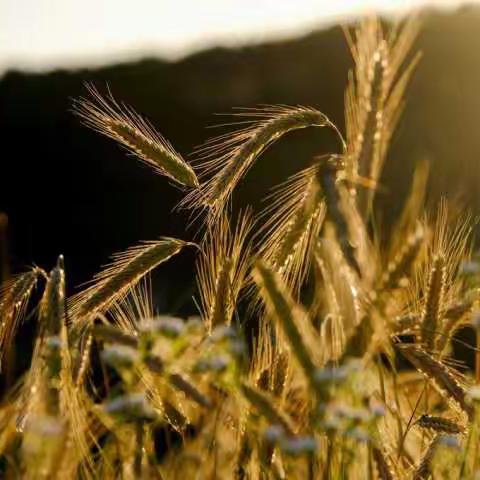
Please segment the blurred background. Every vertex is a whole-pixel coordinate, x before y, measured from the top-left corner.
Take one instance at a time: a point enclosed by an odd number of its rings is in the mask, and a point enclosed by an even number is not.
[[[102,92],[108,84],[114,95],[145,115],[184,156],[208,138],[226,130],[205,127],[229,121],[215,114],[232,112],[232,107],[250,107],[262,104],[303,104],[321,109],[343,130],[343,95],[352,61],[341,27],[379,8],[387,19],[422,8],[423,26],[415,48],[424,54],[409,87],[404,112],[393,140],[382,180],[383,189],[380,198],[382,222],[388,223],[398,213],[416,162],[427,157],[431,162],[430,203],[445,195],[462,198],[475,214],[480,214],[480,131],[480,5],[445,0],[440,2],[417,1],[303,0],[290,1],[168,0],[82,0],[0,0],[0,133],[1,137],[0,234],[2,277],[21,271],[33,262],[49,270],[60,252],[65,255],[70,290],[91,278],[111,254],[143,241],[165,235],[191,239],[196,228],[185,229],[189,219],[185,213],[170,213],[183,195],[164,179],[125,154],[116,144],[86,129],[71,113],[72,99],[85,94],[84,81],[93,81]],[[252,202],[257,209],[268,190],[307,164],[313,154],[335,150],[335,138],[328,132],[299,131],[271,147],[242,182],[233,200],[238,207]],[[193,253],[187,251],[156,273],[159,309],[180,314],[191,308],[190,299],[194,290]]]

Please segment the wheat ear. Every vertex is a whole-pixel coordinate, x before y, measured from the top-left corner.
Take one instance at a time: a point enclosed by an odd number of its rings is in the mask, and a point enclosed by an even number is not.
[[[402,279],[406,277],[410,271],[416,259],[425,238],[425,232],[422,225],[418,223],[416,230],[410,235],[408,237],[405,244],[398,253],[388,264],[386,270],[382,276],[377,290],[388,290],[400,287]]]
[[[75,462],[81,463],[81,469],[88,473],[92,473],[94,462],[91,447],[93,431],[93,425],[86,406],[84,398],[75,381],[68,335],[68,313],[66,301],[66,286],[63,256],[59,256],[56,266],[51,272],[40,306],[40,323],[45,329],[47,336],[42,348],[48,373],[48,390],[49,398],[47,403],[50,414],[62,416],[60,420],[68,425],[65,440],[65,448],[61,448],[58,453],[58,465],[51,466],[58,469],[60,476],[66,477],[71,467],[71,457],[76,458]]]
[[[441,357],[445,354],[445,349],[450,342],[456,330],[463,322],[463,320],[467,314],[472,311],[473,303],[470,299],[465,301],[460,301],[451,305],[445,309],[444,318],[442,325],[442,335],[438,335],[436,339],[435,349]]]
[[[412,232],[417,232],[419,228],[419,222],[424,208],[430,169],[430,163],[426,160],[422,160],[416,165],[408,197],[404,203],[399,219],[395,224],[390,235],[390,240],[389,257],[393,258],[399,250],[403,250],[405,242],[412,238]]]
[[[249,402],[264,416],[273,424],[277,424],[281,426],[289,436],[295,436],[296,430],[292,420],[288,415],[277,407],[273,398],[267,393],[245,383],[241,385],[243,393]]]
[[[383,452],[380,448],[372,447],[372,453],[373,457],[376,467],[379,479],[382,480],[394,480],[395,476],[391,470],[389,463]]]
[[[353,335],[360,321],[361,313],[361,307],[356,293],[360,287],[359,283],[346,262],[337,242],[331,241],[326,238],[318,243],[314,253],[314,265],[317,285],[323,285],[321,289],[317,287],[315,292],[313,309],[317,309],[317,315],[322,319],[320,327],[321,349],[323,353],[323,361],[338,361],[344,351],[347,340]],[[328,235],[328,229],[324,232]]]
[[[277,321],[289,342],[292,351],[309,380],[314,382],[314,373],[316,369],[315,352],[314,345],[318,339],[312,327],[307,314],[299,304],[295,303],[278,273],[274,271],[263,262],[259,260],[255,266],[252,274],[255,281],[260,290],[260,293],[265,303],[268,315]]]
[[[49,279],[47,283],[40,307],[40,321],[45,323],[45,328],[49,335],[60,335],[62,329],[65,325],[66,321],[65,285],[64,261],[63,256],[59,256],[56,267],[50,272]]]
[[[445,261],[443,256],[439,255],[434,260],[430,272],[426,295],[426,300],[421,322],[421,340],[427,350],[432,350],[435,343],[435,334],[443,314],[443,303],[445,286],[446,274]]]
[[[444,319],[444,323],[442,327],[442,334],[438,335],[437,338],[435,350],[441,354],[451,337],[455,326],[460,322],[463,316],[470,312],[473,306],[472,301],[462,301],[454,303],[446,307],[443,314]],[[418,329],[418,326],[421,321],[422,315],[418,314],[409,314],[396,317],[393,322],[395,333],[407,333],[407,331],[411,332]]]
[[[199,190],[188,195],[181,204],[196,207],[209,206],[214,218],[222,212],[236,186],[255,161],[268,146],[288,132],[309,127],[330,127],[340,134],[336,128],[324,114],[313,108],[299,107],[271,107],[264,109],[256,109],[248,111],[243,115],[253,120],[249,126],[229,135],[224,135],[212,140],[200,151],[200,163],[199,168],[203,177],[214,172],[214,176],[203,182]]]
[[[366,95],[364,108],[366,117],[364,121],[364,127],[360,150],[358,153],[358,174],[363,177],[370,177],[372,165],[380,160],[376,158],[380,153],[380,147],[382,138],[383,120],[383,111],[385,99],[383,88],[383,82],[384,72],[387,66],[387,48],[384,41],[380,41],[378,46],[373,55],[367,72],[369,89]],[[371,208],[370,204],[372,196],[368,190],[362,190],[358,198],[359,210],[364,213]]]
[[[459,434],[465,431],[463,427],[457,423],[451,420],[441,417],[424,414],[417,420],[416,424],[425,429],[429,429],[439,433],[455,434]]]
[[[326,206],[326,215],[334,227],[337,240],[346,260],[353,269],[361,276],[361,270],[355,255],[355,249],[350,241],[350,233],[347,218],[341,204],[342,202],[340,190],[341,186],[339,182],[338,173],[342,171],[343,165],[343,157],[335,155],[327,158],[323,157],[318,157],[318,162],[317,179],[324,197]]]
[[[52,477],[54,471],[58,471],[60,475],[66,473],[63,461],[67,451],[63,446],[63,441],[68,442],[75,426],[70,425],[70,404],[75,400],[76,392],[72,389],[73,384],[71,374],[70,352],[68,346],[66,323],[65,278],[62,255],[60,256],[54,269],[50,272],[39,308],[39,331],[32,360],[31,369],[24,386],[25,403],[22,407],[24,415],[21,428],[26,425],[25,449],[34,448],[34,443],[30,444],[34,425],[43,422],[52,422],[57,430],[52,439],[46,439],[45,450],[38,449],[26,462],[27,477],[37,478],[37,474],[42,471],[47,479]]]
[[[403,28],[399,30],[399,34],[385,38],[380,22],[375,17],[362,22],[356,33],[355,43],[346,31],[355,64],[355,75],[351,74],[345,100],[348,154],[348,166],[349,174],[357,174],[371,178],[374,182],[378,180],[387,151],[389,142],[401,112],[403,94],[418,58],[416,58],[401,71],[407,55],[418,32],[418,22],[414,19],[406,22]],[[366,215],[370,214],[375,190],[360,192],[358,204],[361,212]]]
[[[138,114],[131,108],[116,101],[111,94],[106,98],[102,97],[96,88],[90,84],[86,86],[93,100],[83,98],[75,102],[74,111],[88,127],[116,141],[157,172],[167,176],[182,185],[198,188],[198,181],[194,171],[163,137],[156,131],[150,123]]]
[[[150,241],[113,256],[113,262],[104,270],[95,276],[93,285],[71,299],[71,314],[74,319],[81,322],[87,320],[95,313],[104,311],[110,307],[112,303],[120,298],[134,285],[138,283],[147,273],[179,252],[188,243],[177,239],[164,237],[157,241]]]
[[[222,216],[219,222],[210,226],[205,239],[203,251],[197,262],[197,282],[200,295],[200,301],[202,317],[209,331],[221,324],[229,325],[241,290],[243,288],[250,263],[248,259],[251,246],[248,236],[252,227],[252,217],[248,212],[239,216],[236,228],[232,231],[226,216]]]
[[[459,383],[446,365],[437,360],[419,346],[415,344],[398,344],[396,346],[405,357],[421,372],[427,377],[447,400],[449,402],[457,405],[471,417],[474,412],[473,406],[468,403],[465,389]]]
[[[445,436],[441,434],[439,434],[432,440],[427,449],[419,464],[414,472],[412,479],[415,480],[426,480],[430,477],[431,471],[431,463],[436,452],[438,446],[441,442]]]
[[[263,336],[269,334],[269,326],[265,325],[261,336],[257,341],[254,356],[252,360],[252,375],[258,388],[271,393],[276,398],[280,398],[284,390],[289,369],[289,356],[287,352],[279,350],[277,345],[273,345],[272,340]]]
[[[265,222],[256,237],[260,257],[279,272],[296,297],[304,280],[307,276],[310,268],[312,247],[317,240],[325,214],[325,206],[315,178],[317,169],[316,164],[294,175],[281,185],[275,188],[271,194],[266,199],[269,203],[267,208],[262,211],[259,218],[264,218]]]
[[[70,359],[70,352],[68,348],[68,341],[66,325],[65,277],[63,256],[59,256],[56,267],[51,271],[40,306],[40,327],[45,330],[47,336],[46,341],[43,347],[48,373],[48,392],[49,398],[47,404],[50,414],[55,415],[59,415],[59,403],[60,399],[59,382],[71,382]],[[71,392],[67,385],[62,385],[63,388],[62,393],[66,395]]]
[[[40,277],[47,277],[46,273],[38,267],[34,267],[29,271],[15,277],[4,285],[0,291],[0,361],[6,358],[16,331],[22,319],[31,294]]]

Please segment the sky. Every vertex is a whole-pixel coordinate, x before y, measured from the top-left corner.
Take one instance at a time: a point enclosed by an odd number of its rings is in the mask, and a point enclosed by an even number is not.
[[[266,40],[289,37],[308,32],[328,23],[354,15],[379,9],[387,13],[395,12],[428,4],[449,8],[459,4],[461,0],[0,0],[0,74],[11,68],[39,71],[61,67],[68,68],[99,65],[154,55],[169,59],[175,59],[214,45],[235,45],[261,42]]]

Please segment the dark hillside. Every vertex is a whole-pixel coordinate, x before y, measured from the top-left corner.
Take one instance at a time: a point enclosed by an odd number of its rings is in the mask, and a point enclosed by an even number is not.
[[[2,157],[0,209],[8,214],[10,221],[10,245],[12,268],[15,272],[33,261],[49,268],[59,252],[66,256],[68,272],[74,284],[87,280],[114,251],[122,250],[140,240],[165,235],[191,237],[193,233],[183,230],[187,219],[180,214],[169,215],[181,195],[166,179],[151,174],[149,170],[130,159],[113,143],[82,127],[69,111],[72,98],[84,93],[82,82],[92,79],[100,88],[107,81],[114,94],[147,116],[181,153],[186,154],[218,130],[203,127],[225,121],[212,114],[230,112],[231,108],[275,103],[314,105],[342,126],[343,121],[343,94],[351,58],[339,27],[312,34],[302,39],[235,50],[216,49],[200,53],[176,63],[150,59],[96,70],[61,71],[35,76],[11,71],[0,82],[0,134],[2,138]],[[427,18],[418,43],[423,55],[409,92],[404,115],[394,140],[384,179],[387,191],[382,198],[389,216],[395,215],[406,186],[402,179],[411,174],[415,161],[426,156],[432,161],[432,192],[455,194],[460,190],[476,213],[480,213],[480,166],[478,160],[480,153],[480,34],[480,11],[470,8],[451,15],[432,15]],[[264,195],[268,188],[305,165],[315,152],[335,150],[335,139],[328,132],[314,133],[304,131],[294,134],[269,150],[241,185],[236,198],[237,204]],[[191,257],[185,254],[162,269],[166,295],[179,285],[186,286],[180,303],[191,295]],[[178,305],[164,304],[164,308],[175,309]],[[178,299],[177,289],[170,295]]]

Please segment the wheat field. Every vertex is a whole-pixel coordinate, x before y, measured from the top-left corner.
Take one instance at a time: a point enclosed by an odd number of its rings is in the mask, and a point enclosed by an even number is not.
[[[232,131],[206,142],[188,163],[145,117],[89,84],[86,95],[74,102],[73,111],[85,125],[112,139],[155,172],[167,178],[185,194],[178,207],[190,213],[189,239],[163,237],[142,243],[112,257],[112,261],[73,297],[66,297],[67,276],[62,255],[50,270],[36,266],[12,278],[0,291],[0,358],[5,372],[20,324],[27,320],[37,325],[30,367],[4,396],[0,405],[0,477],[8,479],[322,479],[480,479],[480,356],[475,349],[476,365],[470,370],[453,356],[458,330],[467,328],[473,343],[480,337],[480,266],[473,252],[474,219],[466,206],[445,200],[427,209],[429,164],[418,162],[402,212],[391,229],[383,229],[377,217],[376,196],[382,190],[381,174],[419,56],[413,47],[422,23],[415,17],[388,26],[376,18],[367,18],[345,32],[354,62],[345,94],[345,130],[340,129],[316,107],[276,105],[236,110]],[[263,212],[247,208],[234,216],[232,193],[269,146],[302,128],[315,135],[318,128],[330,129],[338,139],[336,152],[319,152],[307,166],[273,190]],[[187,249],[194,250],[197,316],[182,319],[154,310],[150,272]]]

